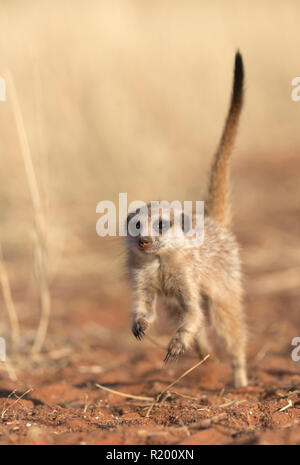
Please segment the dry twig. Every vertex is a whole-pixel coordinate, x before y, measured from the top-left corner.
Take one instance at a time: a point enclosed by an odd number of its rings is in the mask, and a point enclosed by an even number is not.
[[[13,79],[10,71],[7,71],[6,78],[16,122],[17,129],[19,136],[22,156],[35,215],[36,243],[36,258],[37,278],[39,283],[39,287],[41,310],[41,315],[32,350],[33,353],[37,353],[41,350],[45,340],[47,332],[50,314],[50,296],[47,273],[48,267],[47,251],[46,232],[46,226],[38,184],[31,153],[21,110],[18,99]]]
[[[208,359],[210,355],[208,353],[203,359],[187,370],[158,394],[155,398],[153,397],[140,396],[129,394],[109,388],[99,384],[95,384],[98,388],[115,394],[123,397],[135,399],[139,400],[150,401],[152,402],[147,411],[146,417],[148,417],[154,405],[159,402],[164,400],[170,396],[169,389],[172,387],[191,372],[203,363]]]
[[[14,391],[7,397],[10,398],[13,394],[17,396],[17,397],[17,399],[11,404],[6,408],[3,409],[1,415],[1,419],[3,419],[7,411],[18,402],[26,395],[34,389],[30,388],[28,390],[24,392],[21,396],[18,396],[14,393],[16,392]]]
[[[153,401],[155,399],[152,397],[138,396],[130,394],[129,394],[119,391],[114,390],[98,384],[95,385],[100,389],[113,393],[120,396],[134,399],[141,400],[149,401]]]
[[[162,395],[177,383],[184,377],[186,376],[195,369],[207,360],[210,356],[210,354],[207,354],[203,359],[187,370],[174,381],[170,384],[157,395],[153,402],[150,406],[146,414],[146,417],[149,417],[151,411],[155,404],[159,402],[162,397]]]

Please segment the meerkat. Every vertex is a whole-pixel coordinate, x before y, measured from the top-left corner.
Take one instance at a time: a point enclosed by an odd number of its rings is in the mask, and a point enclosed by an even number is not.
[[[192,343],[201,357],[211,351],[207,334],[208,324],[213,327],[231,360],[233,372],[233,383],[235,387],[247,386],[246,359],[245,355],[246,341],[246,326],[242,303],[243,291],[241,283],[241,273],[238,243],[230,230],[230,206],[228,196],[229,159],[232,152],[243,102],[244,67],[241,54],[237,52],[235,56],[234,78],[231,100],[221,139],[213,161],[205,206],[204,225],[204,239],[202,245],[191,247],[184,225],[185,219],[183,214],[175,209],[170,218],[167,202],[160,202],[158,207],[154,208],[152,203],[138,209],[128,215],[126,243],[127,255],[127,265],[133,289],[132,333],[140,341],[156,316],[155,310],[157,297],[162,296],[169,315],[176,324],[176,331],[169,344],[165,361],[178,359]],[[181,221],[181,233],[174,235],[174,225]],[[134,224],[136,235],[130,232],[130,225]],[[194,224],[195,212],[189,223]]]

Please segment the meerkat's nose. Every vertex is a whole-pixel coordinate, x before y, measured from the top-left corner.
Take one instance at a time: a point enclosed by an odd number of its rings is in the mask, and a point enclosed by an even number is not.
[[[139,238],[139,246],[144,249],[149,247],[150,245],[151,247],[152,241],[151,237],[147,236],[144,236]]]

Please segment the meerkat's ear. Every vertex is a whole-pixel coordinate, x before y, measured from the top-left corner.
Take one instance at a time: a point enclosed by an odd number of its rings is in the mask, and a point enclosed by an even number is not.
[[[183,233],[188,233],[190,230],[192,225],[191,218],[187,215],[183,213],[182,214],[181,222],[182,230],[185,232]]]

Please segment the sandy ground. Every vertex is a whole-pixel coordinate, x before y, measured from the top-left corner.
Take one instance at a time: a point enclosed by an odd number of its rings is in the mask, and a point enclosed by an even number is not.
[[[228,361],[208,360],[172,387],[152,409],[147,417],[150,400],[128,398],[98,389],[97,384],[135,396],[155,397],[183,372],[198,361],[191,351],[179,362],[165,366],[162,361],[165,351],[153,342],[167,345],[167,338],[162,335],[146,339],[142,344],[128,337],[127,314],[121,311],[122,307],[130,301],[125,293],[111,305],[95,305],[89,310],[74,301],[74,308],[70,318],[59,315],[61,338],[59,342],[59,327],[55,332],[59,349],[54,348],[36,360],[24,361],[24,369],[18,371],[18,380],[14,381],[2,373],[0,396],[0,444],[213,444],[291,444],[300,443],[300,378],[299,365],[290,359],[290,346],[276,351],[276,339],[289,341],[294,336],[296,321],[291,318],[288,325],[284,327],[270,325],[251,345],[248,353],[250,385],[246,388],[233,389]],[[284,304],[292,315],[293,301],[265,298],[258,306],[256,301],[246,303],[252,320],[259,317],[259,326],[263,326],[265,317],[262,311],[276,307],[278,312],[283,311]],[[274,342],[270,350],[265,342],[266,338]],[[18,400],[29,389],[33,390]],[[66,337],[64,345],[58,344]],[[103,329],[105,323],[110,329]]]

